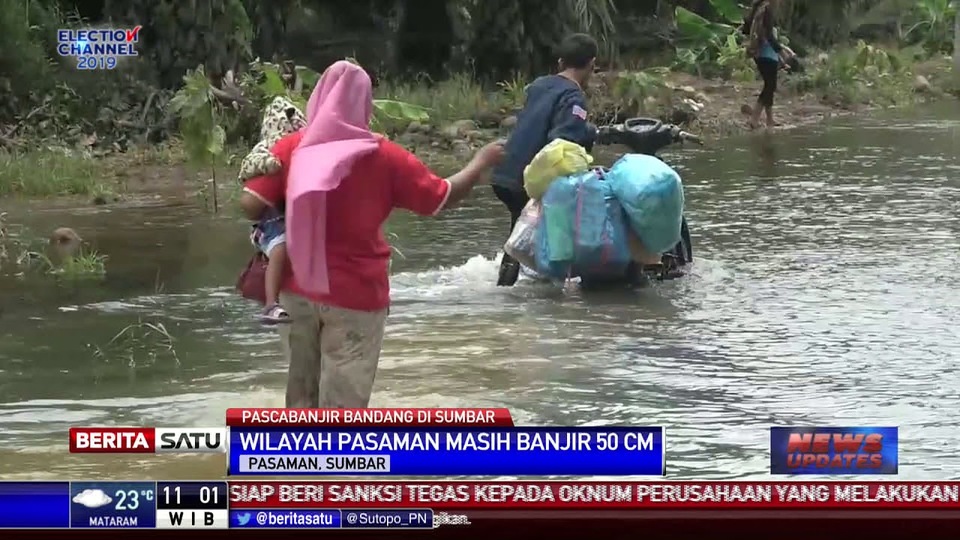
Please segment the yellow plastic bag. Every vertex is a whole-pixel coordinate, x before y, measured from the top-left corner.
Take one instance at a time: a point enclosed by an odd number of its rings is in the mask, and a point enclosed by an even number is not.
[[[585,171],[589,169],[593,159],[581,145],[562,139],[555,139],[544,147],[524,170],[524,186],[527,193],[532,199],[540,199],[555,178]]]

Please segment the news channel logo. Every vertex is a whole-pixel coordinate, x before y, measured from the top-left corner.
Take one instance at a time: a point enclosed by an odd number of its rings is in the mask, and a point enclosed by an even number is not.
[[[76,59],[76,66],[78,70],[111,70],[116,68],[122,59],[140,56],[135,44],[139,43],[142,26],[138,25],[130,28],[98,28],[76,29],[58,29],[57,34],[57,52],[62,57]]]
[[[770,472],[776,475],[894,475],[898,473],[898,427],[772,427],[770,433]]]
[[[71,527],[80,528],[153,528],[156,522],[156,484],[151,482],[71,482]]]

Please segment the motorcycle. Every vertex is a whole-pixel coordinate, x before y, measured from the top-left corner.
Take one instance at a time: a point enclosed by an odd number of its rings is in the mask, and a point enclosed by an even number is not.
[[[633,153],[656,156],[659,151],[673,144],[688,142],[703,145],[701,138],[683,130],[678,126],[650,118],[632,118],[623,123],[598,128],[597,143],[605,145],[618,144],[628,147]],[[682,220],[680,233],[681,239],[673,249],[662,255],[660,263],[644,265],[629,269],[630,280],[643,279],[664,280],[682,276],[684,267],[693,261],[693,249],[687,222],[685,216]]]
[[[596,145],[621,145],[627,147],[631,153],[648,155],[656,157],[659,151],[672,144],[688,142],[703,145],[701,138],[683,130],[678,126],[649,118],[632,118],[621,124],[614,124],[596,128]],[[617,278],[589,276],[580,275],[581,285],[590,288],[602,288],[624,284],[631,286],[638,285],[650,280],[665,280],[684,276],[685,267],[693,261],[693,252],[691,238],[686,218],[681,218],[680,240],[672,249],[661,255],[660,263],[643,265],[635,263],[630,264],[624,276]],[[535,280],[549,280],[534,269],[521,265],[521,273]]]

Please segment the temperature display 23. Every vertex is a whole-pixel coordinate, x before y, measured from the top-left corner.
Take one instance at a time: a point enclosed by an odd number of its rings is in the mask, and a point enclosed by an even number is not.
[[[156,524],[156,482],[72,482],[71,487],[71,527],[78,528],[153,528]]]

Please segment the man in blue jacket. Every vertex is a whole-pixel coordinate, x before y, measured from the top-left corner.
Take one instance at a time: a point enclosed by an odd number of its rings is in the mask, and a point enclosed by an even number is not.
[[[491,183],[495,194],[506,205],[511,217],[510,226],[512,230],[529,199],[523,187],[523,171],[539,151],[551,141],[560,138],[579,144],[589,152],[597,140],[598,129],[587,121],[587,107],[584,89],[593,72],[599,45],[590,35],[574,34],[564,39],[558,49],[560,73],[539,78],[527,87],[525,104],[518,116],[517,123],[505,146],[505,159],[494,171]],[[519,277],[520,263],[504,253],[498,280],[498,286],[513,286]]]

